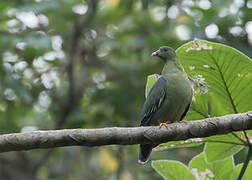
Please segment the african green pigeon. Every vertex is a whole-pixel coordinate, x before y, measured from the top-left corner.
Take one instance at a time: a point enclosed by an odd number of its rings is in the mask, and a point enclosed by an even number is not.
[[[175,52],[172,48],[164,46],[159,49],[152,54],[152,56],[156,56],[163,60],[165,64],[163,69],[161,75],[151,89],[144,104],[143,111],[143,117],[141,121],[140,126],[155,126],[159,125],[163,123],[171,123],[177,121],[181,121],[186,114],[190,106],[192,100],[193,92],[191,84],[184,70],[177,57]],[[138,162],[142,164],[147,162],[153,148],[159,144],[140,144],[140,146],[138,158]]]

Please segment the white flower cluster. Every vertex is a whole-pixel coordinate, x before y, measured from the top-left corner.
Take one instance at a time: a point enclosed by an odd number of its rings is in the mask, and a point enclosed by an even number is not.
[[[191,49],[193,51],[194,50],[198,51],[203,50],[212,50],[213,48],[213,47],[206,44],[201,43],[200,40],[196,39],[193,41],[193,45],[185,50],[187,51],[185,52],[189,52]]]

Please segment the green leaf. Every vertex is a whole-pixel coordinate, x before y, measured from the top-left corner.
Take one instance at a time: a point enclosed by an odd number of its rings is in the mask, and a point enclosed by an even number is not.
[[[213,141],[206,144],[205,149],[206,157],[208,162],[213,162],[221,160],[229,157],[235,154],[243,148],[242,142],[240,141],[231,134],[226,134],[228,135],[213,136],[206,138],[203,139],[206,141]],[[220,143],[218,141],[223,142],[238,143],[236,144]],[[235,133],[239,136],[241,136],[241,135],[240,131],[239,133]],[[241,144],[242,145],[237,145],[237,144]]]
[[[156,82],[158,80],[159,76],[158,74],[151,74],[153,75],[149,75],[147,78],[147,81],[145,91],[145,97],[147,98],[148,95],[151,89]]]
[[[191,180],[195,179],[195,178],[188,168],[188,167],[183,164],[182,163],[177,161],[164,160],[160,160],[158,161],[154,161],[152,162],[152,166],[164,179],[181,180],[181,179],[186,180]]]
[[[185,44],[176,50],[177,55],[189,76],[201,78],[201,80],[206,82],[209,86],[205,92],[209,95],[199,99],[200,94],[195,93],[196,101],[193,102],[188,115],[198,114],[198,117],[204,118],[206,116],[219,116],[227,114],[231,114],[240,112],[244,112],[252,109],[252,104],[250,100],[252,97],[252,82],[252,62],[250,58],[233,48],[222,44],[200,40],[196,40]]]
[[[192,147],[202,145],[203,142],[201,138],[195,138],[191,139],[178,141],[172,141],[165,143],[161,144],[157,147],[154,149],[157,151],[165,150],[166,149],[179,148]]]
[[[211,165],[209,162],[208,164],[205,158],[205,153],[203,152],[193,158],[190,162],[189,165],[190,168],[197,168],[199,172],[205,171],[207,169],[212,169]]]
[[[250,136],[252,136],[252,130],[246,130],[246,133]]]
[[[243,176],[242,180],[251,180],[252,164],[252,163],[251,161],[248,165],[246,170]],[[230,177],[233,177],[231,178],[235,180],[237,179],[242,168],[243,164],[240,164],[236,166],[233,172]]]
[[[206,160],[205,154],[204,152],[196,156],[190,161],[189,166],[191,169],[195,168],[197,172],[200,179],[206,179],[206,177],[207,175],[209,179],[214,179],[219,180],[229,179],[230,175],[234,168],[234,165],[233,158],[231,157],[222,161],[220,161],[212,163],[208,163]]]
[[[228,180],[230,179],[230,175],[232,172],[234,168],[234,164],[233,157],[230,157],[224,160],[212,163],[212,167],[211,169],[215,175],[215,179],[218,180]]]

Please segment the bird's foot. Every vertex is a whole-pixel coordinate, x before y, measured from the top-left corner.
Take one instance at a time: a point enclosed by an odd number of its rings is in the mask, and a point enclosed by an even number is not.
[[[187,123],[189,121],[185,120],[181,120],[183,121],[179,121],[179,123]]]
[[[160,123],[159,128],[162,128],[160,127],[165,126],[167,129],[168,122],[163,122],[165,123]]]

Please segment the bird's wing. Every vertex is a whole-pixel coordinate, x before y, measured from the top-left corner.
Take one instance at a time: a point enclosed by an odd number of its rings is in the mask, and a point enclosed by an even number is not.
[[[180,119],[180,121],[183,120],[183,119],[186,115],[190,107],[192,99],[193,91],[192,87],[191,90],[191,100],[189,104],[187,106]]]
[[[190,107],[191,103],[190,102],[187,106],[180,119],[180,121],[183,120],[183,119],[186,115]]]
[[[153,116],[160,108],[166,97],[167,84],[165,78],[161,76],[156,82],[153,86],[148,95],[143,108],[144,116],[142,120],[141,121],[140,126],[146,126],[151,125],[151,120]]]

